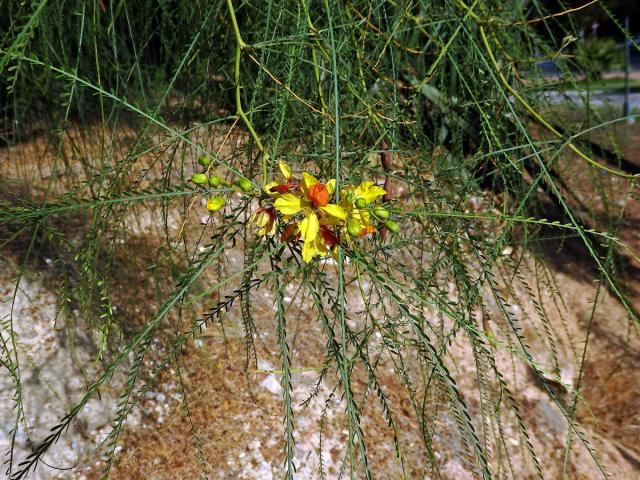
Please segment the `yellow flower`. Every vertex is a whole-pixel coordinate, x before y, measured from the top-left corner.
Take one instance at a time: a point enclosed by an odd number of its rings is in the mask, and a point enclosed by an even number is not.
[[[319,231],[316,235],[315,239],[309,242],[305,241],[302,252],[303,258],[307,263],[316,256],[325,256],[331,252],[335,253],[335,248],[339,243],[339,237],[329,228],[329,224],[327,224],[327,216],[319,219]]]
[[[354,201],[360,198],[364,199],[367,204],[371,203],[380,197],[385,195],[386,191],[382,188],[372,182],[368,181],[363,181],[355,190],[355,194]]]
[[[325,184],[321,183],[313,176],[304,172],[298,187],[294,193],[284,193],[278,196],[274,202],[275,209],[286,217],[302,213],[302,219],[298,223],[298,228],[300,235],[304,242],[302,252],[303,261],[310,262],[316,255],[326,255],[328,250],[324,235],[319,235],[322,226],[343,224],[347,217],[347,213],[342,206],[329,203],[329,199],[335,190],[335,180],[331,180]]]
[[[348,219],[347,226],[348,224],[347,235],[360,237],[377,231],[371,221],[371,215],[366,208],[360,208],[356,205],[366,205],[373,202],[386,194],[386,191],[382,188],[369,181],[364,181],[356,187],[350,186],[342,191],[342,198],[341,205],[347,213]]]
[[[294,190],[298,188],[298,184],[296,180],[292,178],[292,173],[290,168],[284,161],[279,161],[278,165],[282,175],[285,179],[285,183],[279,183],[274,181],[270,182],[265,186],[265,190],[266,194],[274,198],[278,198],[281,195],[290,191]]]
[[[270,236],[274,234],[276,229],[276,214],[275,210],[271,207],[261,207],[256,210],[252,215],[250,221],[258,227],[257,232],[258,235],[268,235]]]

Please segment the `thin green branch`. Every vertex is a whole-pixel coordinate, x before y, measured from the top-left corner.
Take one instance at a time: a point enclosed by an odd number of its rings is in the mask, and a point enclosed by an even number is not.
[[[241,63],[241,55],[243,50],[250,47],[242,38],[238,25],[232,0],[226,0],[227,5],[232,22],[236,43],[235,52],[234,75],[235,91],[236,113],[242,120],[249,131],[255,143],[262,155],[262,168],[263,184],[266,184],[268,180],[268,155],[265,150],[262,143],[251,122],[244,111],[242,106],[241,95],[240,69]]]

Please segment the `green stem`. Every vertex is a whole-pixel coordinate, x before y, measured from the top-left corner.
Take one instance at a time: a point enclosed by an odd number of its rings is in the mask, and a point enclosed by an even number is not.
[[[251,122],[246,115],[242,106],[240,91],[241,91],[240,74],[240,63],[242,50],[250,47],[242,38],[238,25],[233,5],[231,0],[226,0],[233,27],[236,42],[235,55],[234,81],[235,87],[236,114],[242,120],[249,131],[255,143],[262,155],[262,166],[263,184],[266,184],[268,178],[267,171],[268,156],[259,137],[256,132]]]
[[[323,92],[320,71],[318,64],[318,59],[317,50],[315,46],[315,40],[311,49],[311,53],[315,79],[321,106],[322,117],[325,118],[326,116],[327,107]],[[315,39],[317,39],[318,32],[310,17],[308,7],[305,0],[300,0],[305,10],[307,23],[308,26]],[[321,133],[323,150],[326,146],[326,135],[323,127]]]
[[[337,248],[338,258],[338,284],[336,318],[341,327],[341,359],[339,367],[347,405],[346,410],[348,425],[348,443],[347,454],[349,458],[350,478],[355,478],[354,463],[354,437],[358,442],[361,463],[364,471],[364,478],[371,480],[371,475],[368,465],[367,452],[359,419],[359,413],[353,397],[351,382],[350,364],[348,354],[348,327],[346,322],[345,307],[346,298],[345,293],[344,270],[344,250],[339,244]],[[328,22],[328,26],[333,82],[334,115],[335,119],[335,156],[336,202],[340,200],[339,196],[341,179],[340,118],[340,103],[337,58],[331,11],[328,0],[324,0],[325,9]]]
[[[244,42],[241,36],[235,14],[235,11],[231,0],[226,0],[232,23],[237,44],[240,49],[248,48],[248,43]]]

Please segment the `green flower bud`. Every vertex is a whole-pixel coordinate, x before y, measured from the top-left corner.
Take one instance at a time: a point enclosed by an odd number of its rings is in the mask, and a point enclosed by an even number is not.
[[[357,198],[355,202],[355,206],[360,209],[362,209],[366,207],[366,200],[363,198]]]
[[[355,220],[354,219],[350,219],[347,223],[347,229],[348,233],[352,236],[357,236],[362,230],[362,228],[359,223]]]
[[[211,163],[211,159],[206,156],[203,155],[198,158],[198,164],[199,164],[204,167],[208,167]]]
[[[214,212],[219,210],[223,207],[225,203],[225,199],[221,196],[216,196],[207,200],[206,205],[207,210]]]
[[[196,173],[192,175],[191,180],[194,183],[198,185],[203,185],[207,183],[208,183],[209,179],[207,175],[202,173]]]
[[[391,232],[394,233],[394,234],[399,232],[400,230],[400,226],[395,222],[391,220],[388,220],[385,224],[386,228]]]
[[[389,211],[382,207],[376,207],[374,210],[374,214],[377,218],[381,220],[385,220],[389,219],[390,215]]]
[[[249,179],[245,178],[240,178],[237,182],[237,184],[242,191],[246,193],[251,191],[253,189],[253,185],[252,183]]]
[[[209,182],[210,186],[215,187],[219,187],[223,182],[222,178],[216,175],[213,176],[209,178]]]

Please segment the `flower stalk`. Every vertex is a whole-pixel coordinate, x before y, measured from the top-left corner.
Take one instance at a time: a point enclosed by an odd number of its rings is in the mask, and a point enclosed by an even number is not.
[[[267,183],[267,172],[268,156],[262,143],[251,122],[244,111],[241,99],[241,92],[240,71],[242,51],[251,47],[243,39],[240,32],[232,0],[226,0],[227,5],[231,19],[236,42],[235,52],[234,75],[236,114],[243,121],[262,156],[262,167],[263,183]]]

